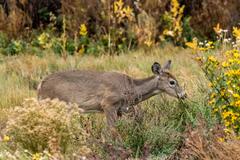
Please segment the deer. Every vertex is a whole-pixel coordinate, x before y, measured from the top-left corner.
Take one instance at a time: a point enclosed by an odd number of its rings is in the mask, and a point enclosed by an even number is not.
[[[93,71],[85,70],[75,70],[58,72],[51,74],[42,80],[38,87],[38,100],[49,98],[52,99],[57,98],[68,103],[75,103],[79,107],[79,111],[82,113],[103,112],[106,117],[107,125],[113,129],[117,120],[124,113],[128,112],[131,108],[155,95],[162,93],[165,93],[171,96],[179,99],[183,99],[187,98],[187,94],[179,84],[176,78],[169,72],[171,64],[171,60],[168,60],[165,65],[161,66],[158,62],[154,62],[151,67],[153,75],[149,77],[140,79],[136,79],[124,74],[116,72]]]

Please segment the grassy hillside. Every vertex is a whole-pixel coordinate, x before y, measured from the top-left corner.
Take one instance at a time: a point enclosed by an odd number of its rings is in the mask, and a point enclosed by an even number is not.
[[[146,101],[141,104],[141,119],[134,118],[130,115],[126,115],[118,122],[118,130],[123,139],[123,144],[119,144],[106,137],[107,133],[103,114],[95,114],[83,115],[77,123],[82,123],[87,124],[81,129],[88,130],[91,136],[87,137],[85,144],[90,151],[88,155],[94,155],[99,158],[106,158],[117,152],[121,156],[125,154],[132,157],[152,156],[156,156],[164,158],[173,154],[182,143],[183,137],[183,133],[186,129],[186,126],[197,126],[203,120],[208,124],[207,127],[211,127],[215,122],[211,117],[209,108],[205,105],[207,94],[207,82],[201,70],[193,59],[189,50],[168,45],[163,48],[156,48],[147,50],[141,49],[117,56],[111,57],[107,56],[95,57],[90,56],[76,57],[70,57],[65,61],[64,59],[46,51],[43,57],[32,56],[30,55],[11,57],[3,57],[0,66],[0,100],[0,111],[1,117],[0,126],[2,129],[1,137],[10,136],[10,141],[1,143],[2,157],[8,157],[8,152],[16,156],[25,156],[29,158],[36,155],[33,153],[41,153],[42,157],[45,150],[51,151],[49,144],[44,148],[39,147],[42,139],[32,139],[32,144],[36,140],[37,147],[32,147],[28,142],[24,140],[30,138],[26,136],[32,135],[30,128],[26,128],[26,135],[24,130],[18,128],[11,129],[10,118],[13,118],[14,123],[28,127],[31,122],[20,123],[18,119],[11,115],[11,113],[16,113],[15,106],[30,107],[35,107],[34,103],[29,105],[22,104],[25,98],[36,98],[36,92],[35,87],[42,78],[49,74],[60,70],[83,69],[110,71],[125,73],[133,77],[140,78],[151,76],[151,64],[156,61],[163,63],[170,58],[174,62],[171,71],[177,78],[182,86],[184,86],[188,95],[188,100],[181,102],[164,94],[154,97]],[[76,144],[68,142],[64,142],[65,149],[59,144],[58,156],[67,158],[82,155],[82,151],[79,151],[79,144],[76,139]],[[36,108],[33,112],[40,112],[42,109]],[[45,137],[49,137],[52,133],[46,133]],[[30,121],[34,118],[29,116]],[[27,149],[26,153],[21,150]],[[111,143],[112,148],[108,148]],[[4,129],[6,125],[8,129]],[[60,135],[64,133],[56,133]]]

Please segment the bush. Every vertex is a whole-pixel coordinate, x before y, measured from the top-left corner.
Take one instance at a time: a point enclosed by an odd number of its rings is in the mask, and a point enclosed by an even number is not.
[[[176,44],[182,41],[183,41],[182,38],[183,26],[182,22],[184,7],[186,6],[180,6],[180,2],[179,4],[178,0],[171,0],[170,11],[166,11],[162,17],[163,24],[163,32],[161,36],[162,41],[163,40],[165,39],[169,39],[171,40]]]
[[[210,86],[212,89],[210,95],[209,101],[209,105],[211,105],[213,109],[213,113],[219,116],[222,120],[227,129],[233,130],[239,134],[240,132],[240,89],[239,85],[240,73],[240,54],[239,50],[228,50],[222,55],[224,58],[223,60],[219,58],[212,56],[208,56],[204,62],[203,68],[207,76],[210,81]]]
[[[240,28],[234,27],[233,32],[234,39],[228,38],[226,37],[227,33],[227,30],[221,30],[219,23],[214,29],[217,35],[218,35],[218,39],[215,43],[210,41],[205,43],[202,42],[198,43],[196,39],[192,42],[186,44],[195,50],[195,53],[198,53],[196,58],[200,63],[203,70],[207,77],[210,82],[209,86],[211,89],[209,95],[209,100],[208,104],[212,107],[213,114],[215,115],[222,121],[226,128],[226,132],[230,132],[234,131],[236,134],[240,135],[240,88],[239,84],[240,74],[240,52],[239,48],[240,40]],[[222,43],[223,48],[219,48],[220,51],[215,54],[211,51],[214,47]]]
[[[26,44],[27,45],[24,41],[18,40],[12,40],[8,45],[3,51],[4,54],[7,55],[14,55],[18,54],[23,53],[23,52],[26,48]]]
[[[69,150],[69,146],[73,146],[76,145],[80,147],[85,144],[87,136],[88,136],[86,132],[82,127],[80,123],[80,117],[78,111],[77,105],[66,105],[66,103],[55,100],[57,99],[51,101],[49,100],[38,101],[37,99],[29,99],[25,100],[22,106],[16,107],[14,109],[9,117],[6,128],[4,132],[7,135],[12,139],[14,143],[19,144],[24,148],[29,150],[33,152],[43,152],[44,150],[48,150],[52,153],[64,153]]]

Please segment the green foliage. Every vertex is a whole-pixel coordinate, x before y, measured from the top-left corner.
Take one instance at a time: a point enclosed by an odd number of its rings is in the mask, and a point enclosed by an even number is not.
[[[12,40],[4,50],[3,54],[4,53],[6,55],[14,55],[18,54],[23,53],[23,52],[26,48],[26,44],[27,45],[24,41],[18,40]]]
[[[27,44],[25,41],[21,40],[12,40],[10,41],[4,33],[0,32],[0,53],[4,54],[5,55],[16,55],[22,53],[26,50]]]
[[[66,44],[66,51],[71,55],[73,55],[75,52],[75,45],[73,40],[68,40]]]
[[[184,17],[183,20],[183,31],[182,36],[184,37],[185,41],[190,42],[188,41],[192,41],[195,36],[196,36],[194,32],[194,31],[190,25],[190,23],[191,17]]]
[[[49,19],[50,13],[51,12],[49,12],[47,7],[44,7],[38,10],[39,18],[46,21],[47,20]]]
[[[129,148],[133,151],[132,155],[134,156],[141,157],[145,152],[149,152],[149,154],[157,156],[161,156],[168,155],[174,151],[178,146],[181,140],[181,132],[183,132],[186,125],[190,125],[195,126],[199,123],[199,118],[205,118],[209,123],[209,127],[213,127],[211,125],[214,120],[211,118],[210,109],[206,106],[201,106],[192,102],[179,102],[175,101],[173,102],[166,100],[162,99],[158,100],[151,100],[146,102],[142,108],[138,109],[137,115],[133,117],[124,118],[118,122],[118,129],[124,141],[125,148]],[[171,108],[168,107],[171,106]]]
[[[54,53],[58,55],[62,55],[61,54],[63,51],[62,45],[60,41],[56,38],[53,38],[52,40],[52,44],[51,48],[52,48]]]

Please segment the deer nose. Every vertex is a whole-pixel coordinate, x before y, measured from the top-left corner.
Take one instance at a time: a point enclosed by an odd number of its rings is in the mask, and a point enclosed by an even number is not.
[[[186,92],[182,91],[184,92],[182,92],[177,96],[181,99],[186,99],[187,97],[187,96]]]

